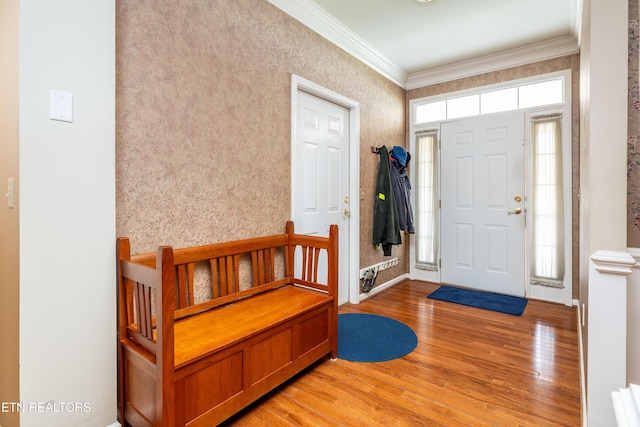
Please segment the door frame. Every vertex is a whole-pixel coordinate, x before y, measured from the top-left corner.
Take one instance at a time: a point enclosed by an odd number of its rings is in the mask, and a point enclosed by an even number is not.
[[[360,179],[360,156],[359,152],[360,140],[360,103],[293,73],[291,79],[291,198],[291,216],[295,224],[295,214],[298,201],[296,195],[298,181],[296,160],[297,156],[297,145],[296,140],[297,130],[296,126],[298,105],[297,98],[298,91],[303,91],[332,103],[339,105],[349,110],[349,194],[350,212],[348,268],[349,268],[348,303],[359,304],[359,247],[360,201],[359,197]]]
[[[530,193],[531,154],[529,118],[531,114],[546,114],[560,112],[564,115],[562,132],[563,144],[562,148],[565,207],[564,213],[565,229],[565,277],[563,289],[538,286],[531,285],[528,279],[530,275],[530,262],[529,258],[531,237],[530,233],[531,227],[527,225],[525,232],[526,243],[525,256],[525,297],[529,298],[562,303],[568,306],[578,304],[573,298],[573,202],[574,198],[572,156],[573,150],[572,71],[568,69],[528,77],[431,96],[409,100],[409,145],[411,150],[415,150],[415,136],[418,131],[429,129],[437,129],[439,141],[441,136],[440,124],[453,120],[458,120],[462,118],[415,124],[416,105],[437,101],[525,84],[538,82],[559,77],[564,80],[564,92],[562,102],[558,104],[522,109],[525,113],[525,166],[526,170],[525,181],[525,196]],[[414,245],[415,239],[411,239],[409,270],[410,278],[429,281],[441,284],[439,267],[434,271],[418,271],[415,266],[415,250]],[[527,224],[532,222],[531,210],[525,211]],[[415,188],[414,177],[411,173],[411,183]],[[415,207],[415,195],[412,191],[412,201]],[[438,163],[440,166],[440,152],[438,148]],[[438,252],[440,257],[440,247],[438,243]]]

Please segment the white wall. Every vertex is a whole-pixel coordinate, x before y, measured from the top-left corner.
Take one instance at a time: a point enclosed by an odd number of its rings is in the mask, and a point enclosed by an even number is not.
[[[28,406],[21,415],[21,426],[107,426],[116,420],[115,225],[115,0],[20,0],[20,180],[21,184],[20,227],[20,399],[23,404],[42,404],[33,411]],[[49,98],[51,88],[74,94],[74,123],[49,120]],[[73,407],[60,404],[65,402],[85,404],[82,411],[67,412]],[[45,405],[49,402],[58,405],[49,407],[62,412],[51,413]]]
[[[587,186],[588,197],[583,206],[588,212],[588,222],[583,226],[587,228],[588,242],[588,256],[599,250],[626,251],[627,232],[626,228],[627,204],[627,133],[628,65],[627,39],[628,6],[626,1],[596,0],[586,0],[584,4],[590,4],[590,25],[585,28],[590,31],[587,47],[583,43],[581,70],[588,77],[587,84],[588,96],[587,111],[583,112],[587,117],[583,130],[586,134],[581,138],[582,148],[581,183],[584,192]]]
[[[628,279],[627,294],[627,371],[627,384],[633,383],[640,384],[640,288],[640,248],[630,248],[629,252],[634,258],[636,263],[631,274]]]
[[[627,151],[627,71],[628,5],[626,1],[595,0],[584,0],[583,20],[581,40],[581,93],[580,212],[581,216],[580,223],[580,304],[585,308],[586,326],[582,331],[583,345],[586,350],[587,408],[589,425],[598,426],[613,425],[614,420],[610,393],[617,387],[623,387],[626,367],[622,366],[620,375],[616,375],[614,386],[610,378],[601,368],[607,364],[599,350],[611,345],[610,341],[620,334],[601,333],[604,325],[597,322],[603,318],[601,307],[590,307],[590,301],[601,302],[598,298],[599,287],[609,285],[600,281],[600,275],[587,270],[592,255],[598,251],[612,251],[626,254],[626,220],[627,182],[626,173]],[[621,307],[609,307],[621,320],[615,329],[626,337],[625,300],[621,295]],[[615,290],[627,292],[624,286]]]

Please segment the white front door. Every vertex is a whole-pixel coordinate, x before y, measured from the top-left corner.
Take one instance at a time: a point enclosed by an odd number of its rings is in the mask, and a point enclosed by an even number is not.
[[[327,236],[330,224],[337,224],[339,229],[339,293],[338,304],[345,304],[349,298],[349,235],[350,204],[349,171],[349,110],[343,107],[300,90],[297,91],[297,104],[294,164],[296,180],[294,187],[295,195],[294,217],[296,233]]]
[[[517,111],[476,117],[443,124],[441,130],[441,234],[441,282],[465,287],[524,297],[525,233],[525,202],[524,119],[524,113]]]

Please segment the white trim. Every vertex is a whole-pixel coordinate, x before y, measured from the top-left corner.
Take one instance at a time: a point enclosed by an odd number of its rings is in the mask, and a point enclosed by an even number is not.
[[[532,170],[533,161],[530,130],[530,115],[558,113],[563,114],[562,123],[562,154],[564,209],[564,253],[565,265],[564,288],[555,288],[530,284],[530,275],[529,249],[527,253],[527,268],[525,274],[528,297],[542,300],[562,303],[570,307],[573,302],[573,282],[572,259],[573,249],[572,245],[573,239],[572,226],[573,222],[572,197],[573,192],[572,185],[572,148],[573,144],[572,133],[572,107],[571,98],[572,85],[571,70],[565,70],[551,74],[562,76],[564,82],[563,105],[556,108],[539,107],[527,110],[526,130],[527,140],[528,169]],[[532,240],[532,227],[527,228],[527,248],[529,248]],[[532,181],[528,173],[527,193],[532,194]],[[527,224],[533,224],[532,211],[527,211]]]
[[[579,50],[581,45],[582,29],[582,21],[584,5],[584,0],[573,0],[572,15],[572,34],[576,37],[578,45]]]
[[[267,0],[272,4],[337,46],[396,84],[404,88],[407,80],[407,73],[389,60],[354,32],[311,0]]]
[[[417,268],[415,260],[416,258],[416,238],[409,239],[409,274],[411,279],[431,282],[436,283],[441,283],[440,264],[441,256],[440,237],[438,237],[437,255],[436,258],[437,268],[431,269]],[[417,173],[409,173],[410,186],[414,190],[410,192],[410,200],[414,211],[417,211],[417,192],[418,186],[416,182],[416,177]],[[413,125],[410,126],[411,131],[409,135],[409,152],[414,153],[414,162],[417,162],[416,137],[416,131]],[[436,152],[437,172],[437,188],[439,202],[441,199],[441,190],[440,188],[441,174],[440,148],[438,147]],[[437,137],[438,145],[441,137],[440,124],[432,125],[425,128],[421,128],[421,130],[430,129],[437,129]],[[438,207],[438,227],[437,234],[441,236],[440,222],[441,209]],[[410,123],[413,123],[415,109],[412,105],[410,109]],[[413,219],[417,218],[416,214]]]
[[[115,422],[113,423],[106,427],[121,427],[121,424],[119,422]]]
[[[590,259],[593,261],[595,270],[601,273],[617,275],[627,275],[632,273],[632,269],[636,264],[636,259],[627,252],[600,250],[591,255]]]
[[[582,427],[587,427],[587,402],[586,385],[584,347],[582,336],[583,323],[582,321],[583,315],[582,310],[577,300],[574,300],[574,305],[577,305],[578,308],[576,312],[577,316],[577,328],[579,351],[580,382],[581,392],[582,421],[583,421]]]
[[[628,312],[627,299],[628,275],[632,273],[632,266],[636,264],[634,258],[625,251],[599,250],[590,256],[589,265],[587,302],[586,306],[588,322],[586,345],[586,353],[588,357],[586,368],[588,420],[590,424],[599,426],[610,425],[614,418],[614,414],[610,399],[610,392],[627,386],[627,343],[628,339],[627,316]]]
[[[638,325],[640,325],[640,313],[638,309],[640,305],[640,248],[628,248],[627,251],[634,259],[635,263],[632,268],[633,272],[628,278],[627,284],[627,326],[628,330],[627,339],[627,381],[630,383],[640,383],[640,334],[638,334]]]
[[[629,387],[619,389],[619,390],[611,392],[611,397],[614,408],[617,427],[640,427],[640,386],[630,382]]]
[[[633,268],[640,268],[640,248],[633,248],[629,247],[631,248],[627,248],[627,252],[633,257],[635,261],[635,266],[634,264]]]
[[[551,59],[578,53],[579,49],[577,41],[574,36],[565,36],[501,52],[426,70],[409,74],[406,84],[406,89],[408,90],[463,78]]]
[[[350,247],[349,254],[349,292],[348,301],[355,304],[359,303],[359,259],[360,235],[359,231],[360,217],[360,200],[359,196],[360,180],[360,156],[359,152],[360,142],[360,104],[357,102],[297,75],[292,74],[291,81],[291,113],[292,117],[291,126],[291,189],[297,181],[295,158],[297,151],[296,137],[297,91],[301,90],[349,109],[349,154],[350,158],[349,175],[349,199],[351,215],[349,234]],[[296,192],[292,191],[291,215],[294,219],[297,204]]]
[[[369,293],[359,293],[359,303],[389,288],[405,280],[410,278],[408,273],[404,273],[406,274],[401,275],[386,282],[380,285],[376,285]]]

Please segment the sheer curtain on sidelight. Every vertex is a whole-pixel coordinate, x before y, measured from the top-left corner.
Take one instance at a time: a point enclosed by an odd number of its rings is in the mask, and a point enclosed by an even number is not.
[[[563,186],[561,128],[562,115],[558,114],[533,116],[531,122],[533,161],[533,189],[532,200],[533,216],[531,274],[531,283],[545,286],[562,287],[565,273],[564,266],[564,239]]]
[[[417,173],[416,182],[416,253],[416,268],[431,270],[437,270],[438,264],[438,188],[437,151],[438,145],[437,130],[427,130],[416,133],[416,146],[417,165],[415,169]]]

